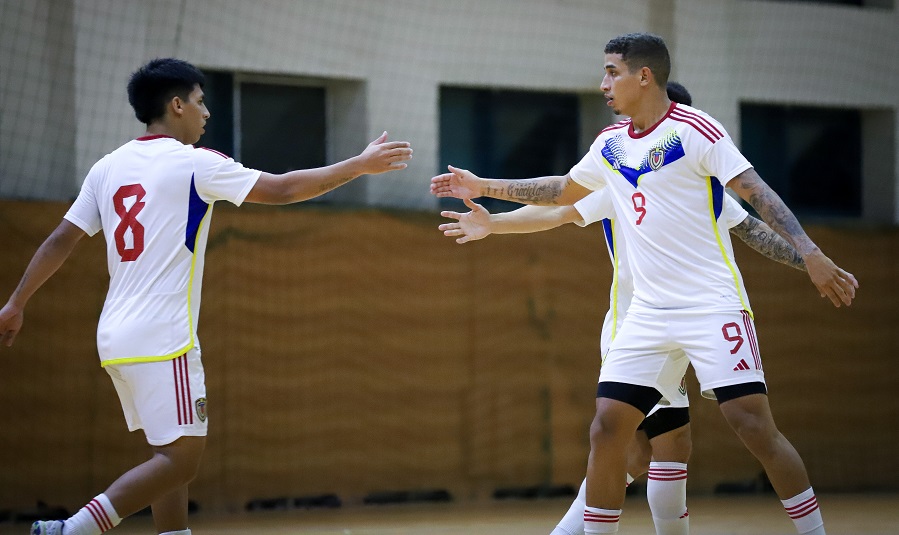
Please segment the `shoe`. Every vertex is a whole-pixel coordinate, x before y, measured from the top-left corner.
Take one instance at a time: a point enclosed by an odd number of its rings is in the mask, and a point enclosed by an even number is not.
[[[64,522],[59,520],[54,520],[52,521],[37,521],[33,523],[30,533],[32,535],[62,535],[63,531]]]

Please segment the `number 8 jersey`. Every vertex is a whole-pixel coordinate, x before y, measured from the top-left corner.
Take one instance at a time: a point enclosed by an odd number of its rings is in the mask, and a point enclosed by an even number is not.
[[[79,195],[64,217],[91,237],[102,229],[106,240],[110,285],[98,326],[97,343],[102,365],[170,360],[198,345],[196,333],[200,302],[205,251],[213,205],[219,199],[240,205],[256,183],[261,171],[249,169],[216,151],[194,148],[168,136],[145,136],[127,143],[98,161],[87,175]]]
[[[729,180],[751,167],[719,123],[704,113],[688,106],[672,103],[666,115],[652,127],[636,134],[629,119],[603,129],[582,160],[571,169],[570,176],[576,182],[592,190],[608,188],[628,250],[634,282],[634,304],[648,308],[700,312],[750,310],[742,279],[735,262],[729,235],[716,224],[722,213],[724,187]]]

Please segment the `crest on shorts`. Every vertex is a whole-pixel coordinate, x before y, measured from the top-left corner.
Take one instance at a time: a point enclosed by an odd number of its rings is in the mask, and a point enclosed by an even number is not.
[[[687,391],[685,381],[685,377],[683,377],[678,389],[679,393],[682,395],[686,395]]]
[[[205,422],[207,417],[207,401],[205,397],[202,397],[197,399],[195,403],[196,411],[198,417],[201,422]]]
[[[658,171],[664,164],[665,155],[664,151],[660,148],[656,148],[650,151],[649,158],[649,162],[650,168],[654,171]]]

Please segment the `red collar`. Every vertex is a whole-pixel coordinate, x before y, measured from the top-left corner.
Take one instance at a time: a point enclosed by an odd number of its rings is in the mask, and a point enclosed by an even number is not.
[[[148,141],[163,138],[168,138],[175,139],[171,136],[161,134],[157,134],[155,135],[148,135],[139,137],[134,140],[139,141]]]
[[[639,133],[635,133],[632,119],[629,126],[628,131],[629,136],[634,139],[638,139],[644,137],[648,135],[656,129],[671,113],[675,109],[676,103],[672,101],[667,111],[663,117],[657,122],[649,128]]]

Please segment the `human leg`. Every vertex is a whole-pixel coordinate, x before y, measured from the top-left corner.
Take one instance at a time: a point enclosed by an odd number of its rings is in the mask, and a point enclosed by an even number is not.
[[[584,530],[586,534],[599,533],[615,533],[618,529],[618,521],[624,499],[624,488],[621,483],[626,477],[627,449],[638,426],[652,406],[660,399],[661,395],[654,388],[613,382],[601,382],[597,394],[597,409],[590,432],[591,446],[587,472],[586,501],[584,516]]]
[[[151,505],[154,522],[158,534],[173,532],[178,532],[187,529],[188,515],[188,485],[185,485],[155,501]]]
[[[777,428],[770,410],[767,394],[755,393],[731,398],[732,392],[739,392],[742,385],[714,389],[720,401],[719,407],[729,424],[741,440],[762,465],[771,483],[795,525],[799,533],[808,533],[823,534],[823,520],[802,459],[796,450]]]
[[[689,520],[686,499],[687,465],[691,452],[692,445],[689,422],[689,412],[686,407],[661,409],[652,414],[644,425],[652,445],[653,459],[650,465],[647,486],[647,498],[658,535],[685,535],[689,533]]]
[[[672,322],[699,380],[703,395],[718,400],[720,409],[729,424],[750,451],[762,464],[769,478],[800,533],[823,533],[823,522],[802,461],[795,449],[776,427],[768,402],[766,385],[752,315],[749,311],[739,310],[696,317],[683,315]]]

